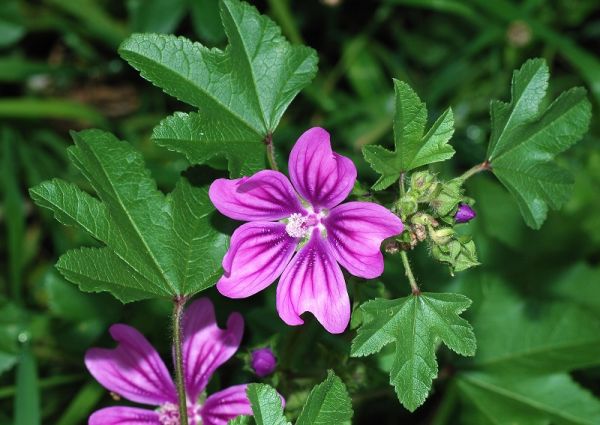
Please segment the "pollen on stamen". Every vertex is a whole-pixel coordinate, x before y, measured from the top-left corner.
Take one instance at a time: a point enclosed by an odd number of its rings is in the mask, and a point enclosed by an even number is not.
[[[308,229],[307,222],[309,218],[298,213],[293,213],[288,219],[285,229],[289,236],[296,238],[301,238],[307,235]]]

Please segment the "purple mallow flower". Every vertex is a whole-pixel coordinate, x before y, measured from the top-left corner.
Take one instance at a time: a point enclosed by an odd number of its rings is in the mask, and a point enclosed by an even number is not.
[[[94,412],[89,419],[89,425],[132,425],[136,424],[159,425],[179,425],[179,420],[177,391],[168,370],[156,351],[143,335],[134,328],[123,324],[116,324],[110,327],[111,336],[120,344],[114,349],[91,348],[85,355],[85,364],[92,375],[106,388],[119,396],[134,402],[159,407],[154,410],[131,407],[107,407]],[[209,299],[203,298],[194,302],[187,308],[183,320],[183,362],[189,421],[189,425],[226,425],[228,421],[240,415],[252,415],[252,410],[246,395],[246,385],[237,385],[215,393],[201,402],[201,396],[215,370],[237,351],[242,337],[244,324],[242,316],[237,313],[230,314],[225,331],[217,326],[213,306]]]
[[[459,223],[464,223],[468,222],[474,218],[475,218],[476,214],[476,212],[467,204],[461,203],[454,217],[456,222]]]
[[[260,377],[264,377],[270,374],[275,370],[277,361],[275,356],[270,348],[263,348],[252,351],[251,356],[251,365],[256,375]]]
[[[311,128],[300,137],[293,148],[289,160],[290,181],[283,173],[264,169],[252,176],[232,180],[219,178],[211,185],[209,195],[218,210],[229,218],[250,222],[240,226],[233,234],[230,248],[223,260],[224,274],[216,285],[223,295],[233,298],[246,298],[262,290],[281,276],[277,289],[277,311],[287,325],[302,325],[301,314],[309,310],[330,333],[340,333],[344,331],[350,319],[350,304],[343,275],[338,263],[353,275],[369,279],[381,275],[384,265],[380,247],[383,240],[402,232],[403,224],[399,218],[380,205],[366,202],[349,202],[339,206],[353,188],[357,173],[351,160],[332,151],[329,134],[322,128]]]

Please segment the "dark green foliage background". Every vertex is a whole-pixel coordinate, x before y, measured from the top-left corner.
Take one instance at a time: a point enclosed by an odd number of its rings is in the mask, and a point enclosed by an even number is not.
[[[363,159],[359,148],[374,142],[392,148],[393,78],[408,82],[427,104],[431,121],[452,105],[457,129],[451,143],[457,153],[452,160],[433,167],[443,177],[453,177],[484,159],[489,135],[489,100],[509,100],[511,72],[530,57],[545,57],[551,69],[550,96],[577,85],[586,86],[594,108],[590,131],[583,141],[558,158],[559,163],[573,171],[576,180],[572,198],[560,212],[551,212],[539,232],[526,227],[513,200],[493,176],[479,174],[467,182],[468,195],[475,199],[478,216],[467,231],[474,233],[482,266],[450,277],[446,268],[429,258],[424,246],[411,253],[421,287],[428,292],[460,292],[473,298],[473,306],[463,316],[473,322],[479,341],[477,314],[493,291],[481,290],[490,279],[513,291],[524,309],[523,317],[535,324],[546,304],[559,300],[569,306],[582,305],[600,320],[600,125],[597,116],[600,97],[600,24],[600,3],[593,0],[517,1],[340,0],[304,1],[273,0],[251,2],[280,25],[289,40],[311,46],[320,54],[317,79],[292,103],[273,138],[282,167],[294,141],[306,128],[319,124],[330,131],[335,149],[356,161],[360,179],[370,185],[378,178]],[[132,32],[172,32],[212,46],[225,46],[215,0],[79,0],[3,0],[0,7],[0,424],[32,425],[39,423],[64,425],[86,423],[89,412],[112,403],[109,394],[93,381],[83,366],[83,354],[90,346],[112,346],[106,329],[114,322],[129,323],[144,332],[166,359],[169,354],[169,301],[153,301],[122,305],[106,294],[83,294],[54,270],[56,259],[68,249],[95,243],[82,233],[53,221],[51,214],[33,206],[26,189],[54,176],[82,184],[82,178],[67,162],[68,130],[95,127],[111,131],[140,150],[163,192],[170,192],[182,171],[199,185],[226,174],[204,166],[187,170],[187,160],[150,142],[152,128],[173,111],[192,110],[139,77],[117,54],[118,44]],[[212,289],[205,293],[215,302],[221,323],[231,310],[243,312],[247,322],[246,333],[239,355],[220,370],[209,386],[209,392],[229,384],[258,381],[245,366],[250,348],[272,342],[280,360],[277,374],[266,380],[288,398],[286,412],[295,419],[311,387],[323,380],[329,367],[345,382],[353,399],[354,423],[421,424],[479,423],[471,401],[458,395],[453,376],[478,364],[456,356],[444,348],[438,351],[439,377],[427,402],[412,415],[399,404],[385,369],[385,355],[351,360],[348,356],[354,329],[340,336],[330,336],[311,318],[300,328],[285,327],[274,311],[275,286],[247,300],[227,300]],[[355,301],[363,302],[384,292],[397,299],[411,292],[398,258],[389,258],[381,283],[347,280]],[[573,379],[600,397],[600,368],[575,372]],[[513,309],[488,309],[501,318],[502,334],[511,334]],[[213,161],[215,169],[224,169],[226,164]],[[221,226],[234,226],[224,219]]]

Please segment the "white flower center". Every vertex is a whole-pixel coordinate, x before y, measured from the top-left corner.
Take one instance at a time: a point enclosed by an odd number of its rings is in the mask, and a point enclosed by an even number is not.
[[[326,212],[322,211],[318,213],[314,213],[311,208],[308,215],[303,215],[299,213],[293,213],[287,220],[285,229],[289,236],[296,238],[303,238],[309,236],[314,228],[318,228],[321,232],[325,232],[325,228],[321,221],[326,216]]]
[[[301,238],[305,236],[308,232],[308,216],[304,216],[298,213],[293,213],[288,219],[286,226],[286,231],[290,237]]]
[[[158,408],[157,411],[161,425],[180,425],[179,408],[177,404],[171,403],[165,403]],[[201,405],[197,404],[191,407],[188,407],[188,425],[202,425],[202,421],[200,415]]]

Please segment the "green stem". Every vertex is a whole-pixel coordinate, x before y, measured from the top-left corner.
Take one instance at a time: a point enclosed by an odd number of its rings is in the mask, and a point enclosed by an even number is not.
[[[473,175],[483,171],[491,170],[491,166],[490,162],[486,160],[486,161],[471,168],[464,173],[458,178],[462,180],[463,181],[465,181]]]
[[[401,175],[399,181],[399,185],[400,195],[403,196],[406,194],[405,183],[405,173],[401,173]]]
[[[185,296],[179,296],[174,299],[173,318],[173,333],[175,352],[175,381],[177,389],[179,410],[180,425],[188,425],[187,408],[187,400],[185,388],[183,362],[181,334],[183,312],[186,301]]]
[[[266,144],[267,157],[269,164],[270,168],[273,170],[278,171],[278,167],[275,159],[275,155],[273,142],[271,133],[268,133],[264,140],[265,146]]]
[[[419,295],[421,292],[417,284],[416,280],[414,276],[408,260],[408,257],[405,251],[400,251],[400,253],[405,270],[405,273],[409,281],[412,291],[413,295]]]

